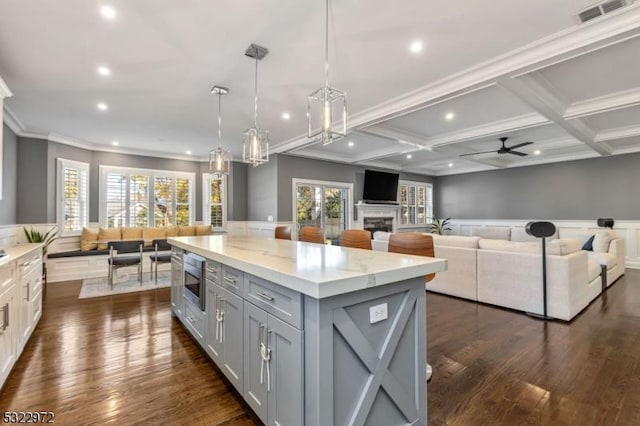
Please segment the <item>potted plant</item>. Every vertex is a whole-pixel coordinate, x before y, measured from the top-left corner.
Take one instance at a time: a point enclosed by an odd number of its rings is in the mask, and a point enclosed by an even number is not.
[[[441,219],[434,217],[432,219],[432,223],[428,224],[428,228],[431,233],[440,235],[444,235],[446,231],[450,231],[452,230],[449,226],[451,218]]]
[[[57,239],[57,231],[55,231],[55,227],[51,229],[45,233],[43,233],[38,230],[31,227],[31,229],[23,228],[26,238],[29,243],[43,243],[42,249],[43,265],[43,283],[46,284],[46,257],[48,248],[51,243]]]

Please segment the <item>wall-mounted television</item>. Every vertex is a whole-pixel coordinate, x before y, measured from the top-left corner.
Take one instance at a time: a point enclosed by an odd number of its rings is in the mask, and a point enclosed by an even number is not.
[[[399,174],[369,170],[365,170],[363,197],[363,201],[371,203],[397,203],[397,197]]]

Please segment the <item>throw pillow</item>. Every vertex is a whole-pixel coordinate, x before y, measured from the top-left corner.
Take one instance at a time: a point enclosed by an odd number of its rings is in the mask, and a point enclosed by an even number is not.
[[[96,249],[98,247],[99,231],[98,229],[95,229],[83,227],[81,235],[81,242],[80,247],[81,251],[88,251]]]
[[[166,227],[166,237],[168,238],[173,237],[177,237],[178,235],[178,226],[172,225],[170,225]]]
[[[104,228],[100,227],[98,235],[98,250],[106,250],[108,247],[108,242],[111,241],[122,240],[121,233],[121,228]]]
[[[210,225],[196,225],[195,228],[195,235],[197,236],[210,235],[213,233]]]
[[[593,252],[598,253],[604,253],[608,252],[611,239],[611,235],[606,231],[601,231],[596,233],[593,242]]]
[[[195,226],[180,226],[178,229],[178,236],[194,236],[195,234]]]
[[[142,239],[143,229],[139,227],[123,227],[121,228],[122,236],[122,240],[138,240]]]
[[[593,251],[593,243],[595,236],[596,235],[592,235],[584,244],[582,247],[582,250],[589,251]]]
[[[154,239],[166,239],[166,231],[164,227],[156,227],[148,228],[144,227],[142,231],[142,238],[144,242],[145,247],[149,247]]]

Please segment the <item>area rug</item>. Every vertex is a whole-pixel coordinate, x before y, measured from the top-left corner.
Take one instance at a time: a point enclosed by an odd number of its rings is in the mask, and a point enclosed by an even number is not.
[[[135,292],[146,291],[161,288],[171,287],[171,271],[158,271],[158,283],[156,284],[153,277],[150,273],[143,273],[142,286],[137,279],[137,273],[134,273],[118,277],[114,281],[113,288],[111,288],[108,282],[108,277],[102,277],[87,279],[83,280],[82,287],[78,298],[83,299]]]

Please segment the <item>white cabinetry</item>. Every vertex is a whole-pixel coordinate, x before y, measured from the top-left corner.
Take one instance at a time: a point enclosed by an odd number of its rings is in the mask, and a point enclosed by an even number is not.
[[[1,388],[32,334],[42,314],[42,257],[40,244],[26,244],[8,248],[9,257],[0,259],[0,386]]]

